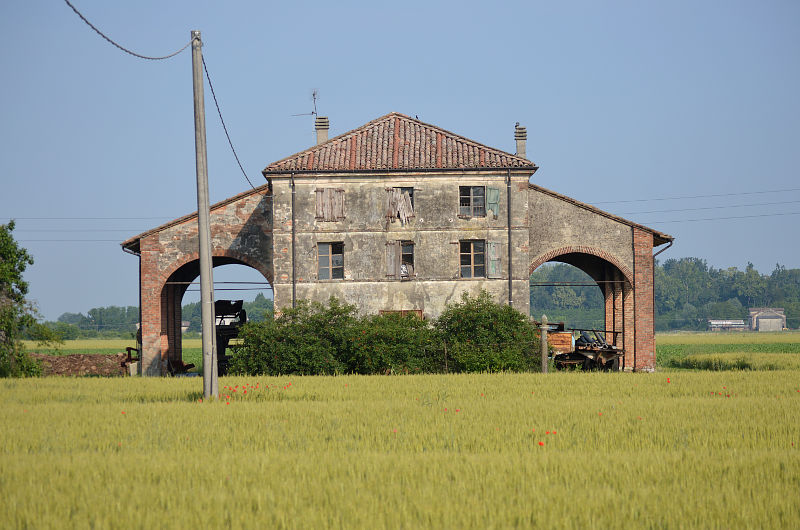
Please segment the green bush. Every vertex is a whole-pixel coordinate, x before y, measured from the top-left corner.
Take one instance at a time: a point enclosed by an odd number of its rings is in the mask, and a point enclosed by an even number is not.
[[[430,324],[415,315],[403,315],[395,313],[362,317],[352,344],[351,356],[348,360],[348,372],[368,374],[417,373],[428,373],[441,371],[437,358],[442,358],[437,354],[441,349],[437,334]]]
[[[462,294],[461,301],[448,305],[435,324],[445,348],[446,369],[450,371],[467,372],[523,371],[535,369],[539,364],[534,356],[538,343],[538,332],[523,314],[509,306],[498,304],[492,301],[487,292],[482,290],[477,297],[471,297],[466,293]]]
[[[309,375],[314,374],[329,375],[348,371],[348,366],[344,361],[351,357],[351,346],[356,333],[355,328],[358,323],[355,306],[342,303],[332,296],[328,305],[299,301],[296,308],[287,309],[277,318],[258,323],[249,323],[242,327],[240,336],[243,340],[243,345],[232,358],[229,368],[231,373],[276,375],[295,374]]]
[[[302,301],[293,309],[287,309],[274,320],[246,324],[239,333],[244,343],[232,357],[229,369],[231,373],[256,375],[321,374],[353,373],[366,374],[507,371],[531,370],[539,366],[539,357],[532,355],[538,351],[538,332],[523,314],[505,305],[494,303],[483,290],[476,298],[463,295],[460,303],[450,304],[436,322],[430,323],[411,315],[406,316],[394,313],[359,317],[355,306],[342,303],[332,296],[327,305]]]

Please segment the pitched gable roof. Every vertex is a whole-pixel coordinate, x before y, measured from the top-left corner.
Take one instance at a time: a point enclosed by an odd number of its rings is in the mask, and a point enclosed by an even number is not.
[[[534,171],[538,167],[530,160],[489,147],[445,130],[398,113],[393,112],[323,143],[273,163],[263,170],[264,175],[278,173],[309,171],[348,171],[442,169],[525,168]]]

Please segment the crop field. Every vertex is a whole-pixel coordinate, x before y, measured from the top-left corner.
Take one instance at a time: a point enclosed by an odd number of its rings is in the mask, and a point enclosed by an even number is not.
[[[800,522],[800,379],[794,370],[734,372],[668,371],[656,373],[587,373],[249,378],[221,378],[222,400],[201,402],[202,378],[45,378],[0,381],[0,518],[6,528],[114,527],[414,528],[605,527],[796,528]]]
[[[680,368],[714,370],[778,370],[785,369],[800,370],[800,332],[762,333],[732,332],[727,333],[674,333],[657,335],[657,362],[660,368]]]

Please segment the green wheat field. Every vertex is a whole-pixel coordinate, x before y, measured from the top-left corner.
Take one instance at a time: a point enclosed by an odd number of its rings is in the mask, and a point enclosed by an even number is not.
[[[543,527],[594,528],[797,528],[800,524],[800,377],[796,335],[682,335],[658,336],[659,347],[683,348],[672,356],[707,355],[741,357],[778,356],[784,367],[706,370],[661,368],[655,373],[586,373],[248,378],[221,378],[221,400],[202,401],[202,378],[44,378],[0,381],[0,519],[7,528],[476,528]],[[764,352],[750,350],[753,344],[762,344]]]

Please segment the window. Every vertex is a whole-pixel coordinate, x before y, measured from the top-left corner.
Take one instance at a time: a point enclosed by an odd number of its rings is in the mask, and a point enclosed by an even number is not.
[[[469,240],[465,241],[460,241],[460,278],[471,278],[486,277],[485,256],[485,241],[481,240]]]
[[[331,243],[318,243],[318,279],[322,280],[333,279],[344,279],[343,258],[343,242],[333,242]]]
[[[459,217],[486,217],[486,209],[485,196],[486,190],[484,186],[459,186]]]
[[[411,241],[390,241],[386,243],[386,255],[387,277],[403,279],[409,279],[414,277],[414,243]]]
[[[345,219],[344,202],[344,189],[325,188],[315,190],[316,199],[315,208],[315,219],[323,221],[339,221]]]
[[[386,217],[391,221],[398,219],[404,224],[407,223],[410,218],[414,216],[414,208],[413,204],[414,192],[414,187],[396,187],[392,188],[387,188],[387,204]]]

